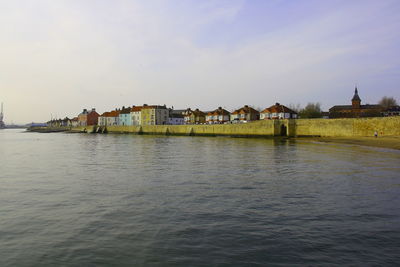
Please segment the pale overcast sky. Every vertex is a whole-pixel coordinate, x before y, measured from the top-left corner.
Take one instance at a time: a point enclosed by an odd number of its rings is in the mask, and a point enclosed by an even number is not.
[[[393,96],[400,102],[400,0],[378,0],[299,1],[287,0],[112,0],[0,0],[0,101],[5,103],[5,122],[19,123],[47,121],[51,117],[76,116],[82,109],[96,107],[99,113],[118,107],[144,104],[165,104],[179,108],[189,107],[210,110],[222,106],[230,110],[247,104],[263,108],[278,102],[286,105],[299,103],[303,106],[310,102],[320,102],[325,110],[336,104],[349,104],[357,82],[362,103],[377,103],[383,95]]]

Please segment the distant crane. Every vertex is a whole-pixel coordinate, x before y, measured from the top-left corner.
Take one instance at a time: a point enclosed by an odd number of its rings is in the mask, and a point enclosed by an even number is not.
[[[3,111],[3,103],[1,103],[0,119],[0,129],[1,129],[5,128],[5,125],[3,120],[4,116]]]

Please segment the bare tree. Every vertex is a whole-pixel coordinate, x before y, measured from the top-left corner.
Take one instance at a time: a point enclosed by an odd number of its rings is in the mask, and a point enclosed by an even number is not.
[[[379,105],[380,105],[386,108],[389,108],[397,105],[397,101],[392,97],[389,97],[385,96],[380,100]]]
[[[298,113],[302,110],[300,109],[302,109],[300,104],[299,103],[295,104],[291,103],[288,107],[292,110]]]

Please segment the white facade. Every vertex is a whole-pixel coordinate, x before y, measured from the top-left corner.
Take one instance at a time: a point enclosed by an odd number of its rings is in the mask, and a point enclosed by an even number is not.
[[[79,121],[77,120],[72,120],[71,124],[73,128],[74,127],[78,127],[79,125]]]
[[[103,116],[100,116],[98,119],[98,125],[101,126],[106,126],[107,124],[107,117]]]
[[[231,114],[230,116],[230,120],[233,121],[245,121],[250,120],[250,114],[240,113],[236,114]]]
[[[206,115],[206,122],[209,124],[222,123],[228,121],[230,121],[231,118],[230,115]]]
[[[131,114],[132,125],[142,125],[141,120],[141,110],[137,110],[139,111],[131,111],[130,116]]]
[[[265,112],[260,114],[260,118],[261,120],[268,119],[288,119],[292,118],[295,119],[297,118],[297,114],[285,113],[273,113]]]
[[[119,125],[119,116],[115,117],[106,117],[106,124],[104,125]]]
[[[214,115],[206,115],[206,123],[211,124],[213,123],[214,119]]]
[[[231,114],[230,116],[230,120],[233,121],[238,121],[239,119],[239,114]]]

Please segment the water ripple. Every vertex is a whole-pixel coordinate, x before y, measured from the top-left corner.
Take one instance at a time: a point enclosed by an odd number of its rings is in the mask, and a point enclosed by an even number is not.
[[[8,130],[0,132],[1,151],[0,156],[0,247],[0,266],[256,266],[319,265],[396,266],[400,260],[400,176],[400,154],[389,151],[331,144],[299,143],[284,140],[111,135],[24,134]]]

